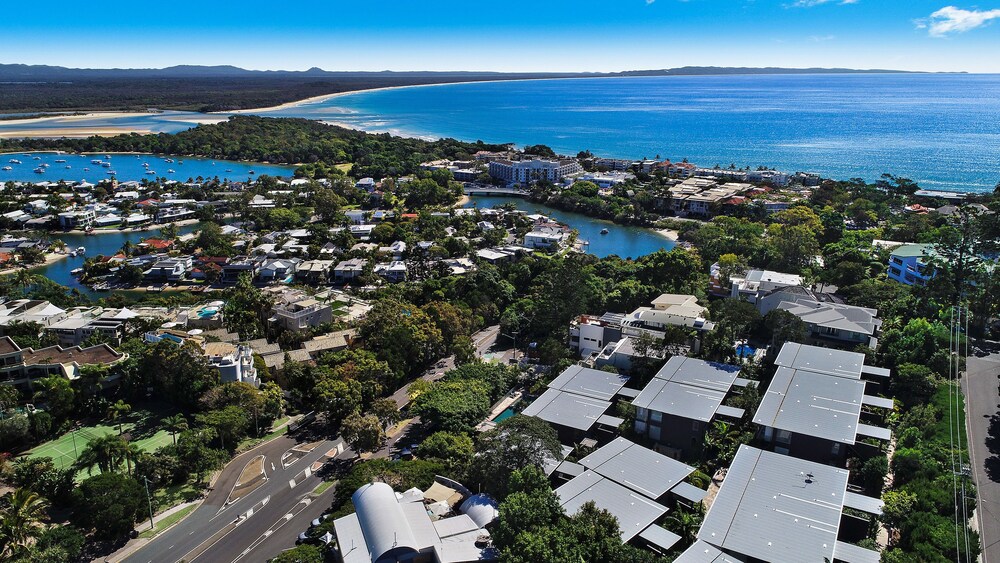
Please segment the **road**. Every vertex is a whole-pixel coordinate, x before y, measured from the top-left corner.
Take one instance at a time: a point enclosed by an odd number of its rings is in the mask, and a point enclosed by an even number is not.
[[[978,491],[976,526],[980,531],[983,548],[982,563],[1000,563],[1000,416],[997,411],[1000,406],[1000,393],[997,388],[1000,383],[1000,354],[995,353],[987,357],[979,358],[970,356],[967,360],[967,374],[963,381],[963,387],[966,403],[968,434],[970,445],[970,460],[973,470],[973,475]]]
[[[282,454],[303,442],[284,436],[238,456],[226,466],[212,490],[198,509],[182,521],[125,559],[129,563],[175,563],[183,559],[188,563],[212,563],[221,562],[262,563],[293,545],[298,534],[308,528],[310,521],[320,515],[329,504],[333,486],[318,497],[309,493],[322,481],[317,475],[305,476],[302,472],[336,445],[334,441],[324,440],[307,455],[285,467],[281,463]],[[226,502],[243,469],[249,460],[261,455],[265,457],[264,465],[268,480],[252,492],[227,506]],[[499,333],[499,326],[491,326],[473,335],[472,340],[478,356],[484,355],[494,345]],[[421,377],[428,381],[435,381],[454,368],[454,356],[440,362]],[[416,419],[394,437],[376,457],[386,456],[420,419]],[[392,396],[402,410],[409,402],[408,385],[396,391]],[[355,454],[348,450],[337,459],[353,459]],[[290,479],[296,479],[295,487],[290,486]]]
[[[332,487],[316,500],[310,493],[321,482],[321,478],[307,471],[313,463],[325,456],[337,443],[332,440],[322,440],[308,453],[284,466],[281,458],[285,451],[305,443],[287,436],[282,436],[237,457],[226,466],[212,490],[197,510],[172,528],[161,534],[124,560],[130,563],[174,563],[183,560],[189,563],[200,562],[265,561],[293,544],[295,536],[309,527],[309,521],[319,515],[327,505]],[[268,480],[238,500],[227,504],[230,494],[247,462],[260,454],[265,457],[264,467]]]

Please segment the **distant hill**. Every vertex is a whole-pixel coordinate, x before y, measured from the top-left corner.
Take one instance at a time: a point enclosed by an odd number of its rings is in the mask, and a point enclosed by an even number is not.
[[[620,76],[722,75],[769,74],[842,74],[865,73],[904,73],[909,71],[881,69],[747,67],[706,67],[692,66],[664,69],[640,70],[606,73],[564,73],[528,72],[520,73],[480,71],[328,71],[315,67],[302,71],[274,70],[263,71],[246,69],[229,65],[210,66],[180,65],[157,69],[87,69],[45,65],[0,64],[0,80],[9,81],[121,78],[205,78],[214,77],[237,78],[390,78],[426,78],[503,79]]]
[[[632,76],[661,76],[706,75],[901,72],[884,70],[690,67],[610,73],[513,73],[478,71],[433,72],[427,71],[398,72],[394,71],[371,72],[331,71],[315,68],[302,71],[265,71],[249,70],[230,65],[212,66],[183,65],[157,69],[83,69],[44,65],[0,64],[0,114],[93,111],[144,111],[150,108],[210,112],[268,107],[318,96],[383,87],[495,80]]]

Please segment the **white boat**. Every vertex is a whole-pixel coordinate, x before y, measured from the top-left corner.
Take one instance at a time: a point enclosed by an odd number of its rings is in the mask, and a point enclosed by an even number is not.
[[[107,175],[112,175],[112,176],[117,174],[116,171],[112,170],[108,170],[110,171],[107,171]]]
[[[225,172],[227,173],[231,173],[232,171],[232,169],[226,169]]]
[[[46,163],[44,163],[39,166],[43,168],[48,168],[50,165]]]
[[[174,159],[168,158],[164,160],[166,161],[164,162],[170,163],[174,163]]]
[[[19,160],[15,159],[11,159],[8,161],[12,164],[19,164],[23,163]]]
[[[249,170],[248,174],[255,174],[255,171],[253,170]]]
[[[175,173],[175,170],[171,169],[168,169],[168,173],[172,174]]]
[[[57,159],[53,161],[56,163],[64,163],[67,161],[64,159]]]
[[[157,173],[153,170],[147,170],[145,173],[145,174],[150,175],[154,175]]]
[[[148,168],[149,166],[149,164],[145,162],[142,165],[143,167]]]
[[[65,169],[71,169],[72,167],[71,165],[67,165],[66,164]]]
[[[83,272],[83,268],[76,268],[72,270],[69,272],[73,275],[78,275],[82,273]]]
[[[85,167],[83,170],[86,171],[90,171],[90,168]]]
[[[79,255],[84,255],[86,252],[86,248],[83,246],[81,246],[77,248],[76,251],[78,254]]]
[[[112,164],[109,162],[105,162],[101,164],[103,165],[102,166],[106,168],[110,168]]]
[[[105,155],[105,159],[111,160],[109,159],[113,158],[109,155]]]
[[[41,160],[41,157],[36,156],[32,158],[35,160]]]
[[[41,167],[38,167],[33,170],[34,173],[38,174],[42,174],[45,172],[45,168]]]
[[[92,159],[91,162],[91,164],[99,165],[103,164],[103,161],[99,159]]]
[[[10,166],[4,166],[1,170],[8,171],[12,170],[12,167]]]

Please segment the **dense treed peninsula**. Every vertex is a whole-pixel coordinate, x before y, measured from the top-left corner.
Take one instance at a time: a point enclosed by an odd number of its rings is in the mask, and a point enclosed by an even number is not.
[[[487,144],[482,142],[470,143],[446,139],[431,142],[419,139],[396,137],[386,134],[371,134],[329,125],[307,119],[287,118],[264,118],[252,116],[235,116],[218,125],[203,125],[175,134],[142,135],[136,134],[80,139],[25,139],[0,141],[0,152],[27,150],[61,150],[77,152],[142,152],[146,153],[201,156],[218,159],[295,164],[314,164],[319,176],[323,176],[324,163],[353,163],[355,176],[379,177],[411,173],[416,170],[421,162],[438,158],[456,158],[483,150],[504,150],[504,146]]]
[[[79,69],[40,65],[0,64],[0,112],[32,113],[78,111],[145,111],[150,108],[210,112],[269,107],[317,96],[384,87],[478,81],[623,76],[662,76],[716,74],[773,74],[899,72],[882,70],[691,67],[668,69],[629,71],[618,73],[511,73],[489,72],[331,72],[315,68],[304,71],[253,71],[231,66],[179,66],[160,69]]]

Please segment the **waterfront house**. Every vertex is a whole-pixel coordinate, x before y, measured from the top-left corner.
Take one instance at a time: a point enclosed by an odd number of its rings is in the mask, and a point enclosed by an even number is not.
[[[235,259],[227,263],[222,266],[222,271],[219,282],[225,285],[235,285],[243,275],[249,275],[252,279],[257,276],[259,269],[259,261],[250,259],[244,257]]]
[[[193,266],[193,258],[190,256],[181,256],[179,257],[166,259],[157,261],[151,268],[144,273],[145,278],[152,281],[160,281],[177,282],[184,279]]]

